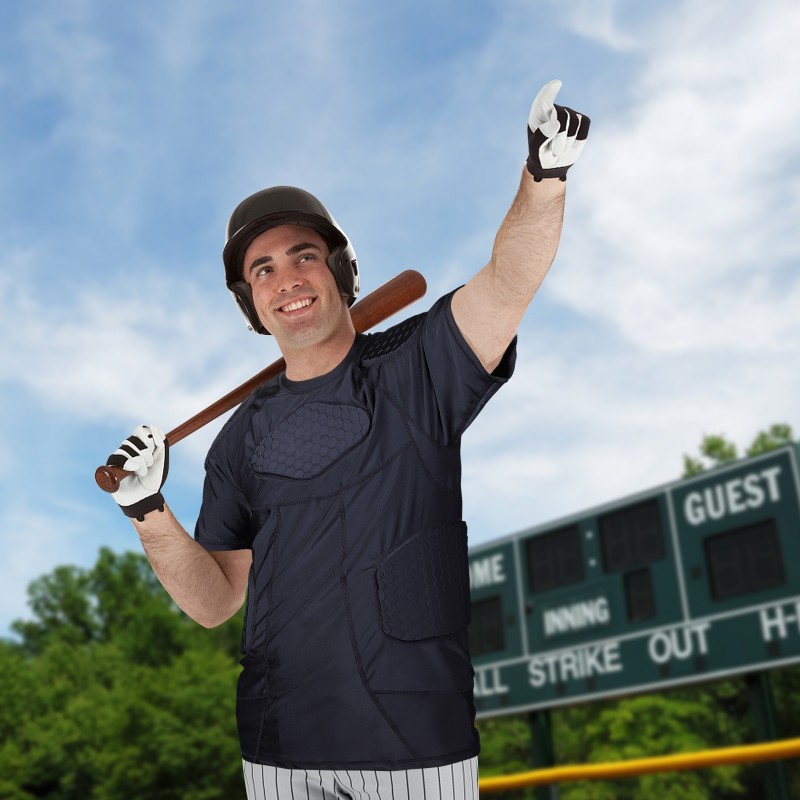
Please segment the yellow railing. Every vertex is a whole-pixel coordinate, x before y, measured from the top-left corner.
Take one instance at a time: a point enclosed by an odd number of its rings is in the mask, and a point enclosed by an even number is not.
[[[654,772],[698,769],[733,763],[747,763],[800,757],[800,737],[775,742],[723,748],[698,752],[629,760],[629,761],[554,767],[499,777],[484,778],[479,781],[480,792],[488,793],[558,782],[631,777]]]

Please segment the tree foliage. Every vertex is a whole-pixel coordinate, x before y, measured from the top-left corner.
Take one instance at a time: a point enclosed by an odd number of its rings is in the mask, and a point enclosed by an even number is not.
[[[130,553],[118,554],[103,548],[93,568],[61,567],[31,583],[29,595],[33,618],[13,624],[21,642],[0,642],[0,799],[28,800],[32,798],[106,800],[224,800],[244,796],[240,754],[235,725],[235,690],[241,620],[240,614],[218,629],[206,631],[183,615],[157,582],[144,555]]]
[[[683,478],[689,478],[732,462],[739,458],[737,445],[721,434],[706,434],[701,441],[699,456],[684,455],[684,467]],[[745,450],[745,456],[750,457],[762,454],[781,446],[792,443],[794,439],[791,426],[783,423],[772,424],[767,430],[759,432],[749,447]]]

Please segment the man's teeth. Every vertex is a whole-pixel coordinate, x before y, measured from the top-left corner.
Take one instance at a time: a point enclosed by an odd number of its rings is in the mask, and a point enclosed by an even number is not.
[[[297,301],[282,307],[280,310],[286,312],[297,310],[301,308],[305,307],[311,304],[312,300],[310,299],[305,299],[303,300]]]

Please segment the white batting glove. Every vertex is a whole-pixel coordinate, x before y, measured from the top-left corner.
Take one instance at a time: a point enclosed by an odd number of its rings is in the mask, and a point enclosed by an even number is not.
[[[156,509],[163,512],[165,501],[160,491],[166,479],[168,470],[168,444],[165,436],[161,430],[154,426],[139,425],[134,431],[107,460],[108,465],[116,466],[133,473],[120,481],[118,490],[112,495],[125,515],[143,521],[145,514]]]
[[[590,124],[590,119],[586,116],[566,107],[555,104],[554,100],[563,83],[559,80],[552,80],[541,89],[532,104],[528,124],[529,157],[526,166],[537,182],[545,178],[558,178],[565,181],[567,171],[577,160],[583,148]]]

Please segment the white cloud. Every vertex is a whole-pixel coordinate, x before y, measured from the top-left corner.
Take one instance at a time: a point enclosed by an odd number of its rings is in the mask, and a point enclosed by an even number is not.
[[[464,505],[473,543],[551,520],[681,478],[683,454],[696,454],[704,433],[721,433],[738,444],[742,454],[758,432],[774,422],[787,422],[800,431],[796,405],[800,379],[781,359],[722,358],[642,353],[629,349],[622,353],[596,352],[590,345],[567,360],[553,346],[553,337],[545,335],[538,341],[523,342],[516,374],[489,404],[464,437]]]
[[[93,563],[97,548],[104,542],[102,532],[103,518],[91,505],[74,503],[67,507],[62,504],[43,503],[36,509],[11,501],[2,511],[0,518],[0,536],[2,536],[4,557],[0,562],[0,636],[5,636],[11,622],[17,619],[31,619],[31,614],[27,604],[27,588],[32,581],[52,571],[55,567],[66,564],[88,567]],[[92,545],[90,561],[86,560],[89,553],[88,544]]]
[[[651,352],[734,351],[760,355],[796,350],[800,340],[797,310],[800,299],[800,282],[793,266],[800,254],[800,239],[796,228],[800,107],[791,101],[793,77],[800,72],[800,53],[795,46],[800,29],[800,12],[794,4],[775,2],[756,7],[742,4],[734,15],[727,4],[684,3],[651,31],[647,61],[631,92],[634,99],[624,118],[595,120],[570,200],[574,216],[560,256],[570,267],[559,272],[550,286],[559,299],[588,316],[609,321],[636,346]]]
[[[589,40],[595,41],[612,50],[627,51],[639,46],[636,37],[630,32],[623,30],[620,26],[618,19],[620,15],[620,2],[616,0],[565,0],[556,0],[552,5],[553,11],[563,16],[566,27]]]
[[[168,431],[251,377],[280,356],[272,340],[247,332],[223,285],[218,297],[210,299],[175,278],[155,278],[145,269],[138,281],[82,288],[56,307],[24,285],[0,284],[0,302],[5,310],[0,320],[0,337],[16,345],[5,349],[0,356],[0,378],[8,386],[24,387],[35,392],[52,410],[71,419],[73,424],[118,424],[125,426],[151,421]]]

